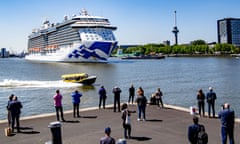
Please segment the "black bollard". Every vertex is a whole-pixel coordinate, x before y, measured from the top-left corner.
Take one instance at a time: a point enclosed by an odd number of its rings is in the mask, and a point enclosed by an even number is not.
[[[54,122],[52,122],[47,126],[51,129],[52,137],[52,144],[62,144],[61,128],[61,123],[58,121]]]

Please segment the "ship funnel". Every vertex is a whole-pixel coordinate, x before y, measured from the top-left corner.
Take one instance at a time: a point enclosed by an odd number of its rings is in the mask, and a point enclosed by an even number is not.
[[[67,21],[68,20],[68,16],[66,15],[64,15],[64,20]]]
[[[80,15],[87,16],[88,16],[87,10],[83,9],[82,8]]]

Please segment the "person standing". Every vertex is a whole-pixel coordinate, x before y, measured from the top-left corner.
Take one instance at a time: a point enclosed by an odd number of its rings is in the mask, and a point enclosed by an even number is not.
[[[205,131],[205,129],[203,125],[201,125],[198,123],[199,121],[198,117],[194,116],[193,119],[193,124],[188,127],[188,139],[191,144],[199,144],[198,141],[200,141],[199,139],[199,135],[200,131]],[[201,139],[201,143],[202,144],[207,144],[208,142],[208,137],[206,133],[203,139]]]
[[[205,95],[202,90],[203,89],[200,89],[197,94],[198,107],[199,111],[199,115],[204,117],[205,115],[205,104],[204,99],[205,101]]]
[[[100,144],[115,144],[115,139],[110,136],[111,134],[111,129],[112,128],[109,127],[105,128],[105,129],[104,133],[105,131],[105,136],[100,139]]]
[[[138,108],[138,119],[136,120],[140,121],[141,119],[141,115],[143,114],[143,118],[142,120],[145,121],[146,120],[146,116],[145,112],[146,110],[147,100],[145,96],[144,97],[144,92],[142,88],[140,87],[137,91],[137,93],[138,95],[136,100]]]
[[[12,120],[11,115],[11,111],[9,109],[10,103],[12,102],[14,95],[15,94],[11,94],[9,97],[9,99],[6,107],[7,111],[8,125],[10,128],[11,124],[11,118]]]
[[[222,144],[227,144],[227,136],[229,136],[229,140],[230,144],[234,144],[234,123],[235,115],[234,111],[230,109],[230,105],[227,103],[226,102],[223,106],[223,110],[218,113],[218,116],[221,120],[221,130],[222,140]]]
[[[161,88],[158,88],[155,95],[156,101],[157,106],[158,105],[159,108],[161,103],[161,107],[164,108],[163,101],[162,102],[162,97],[163,95],[161,90],[159,89]]]
[[[13,98],[9,105],[9,109],[11,113],[12,123],[11,122],[12,132],[14,132],[15,120],[16,122],[17,132],[20,132],[20,120],[19,122],[20,118],[21,111],[22,105],[20,101],[19,102],[17,96],[13,96]]]
[[[139,87],[137,91],[137,95],[144,95],[144,89],[143,91],[142,87]]]
[[[118,105],[118,112],[120,112],[120,97],[121,89],[120,88],[116,86],[117,87],[114,87],[112,92],[114,93],[114,112],[116,112],[116,105]]]
[[[210,119],[211,115],[211,110],[212,108],[213,116],[214,118],[215,116],[215,101],[217,97],[216,98],[216,94],[217,93],[213,92],[213,88],[211,87],[209,87],[209,92],[207,94],[208,110],[208,115]]]
[[[122,106],[122,123],[124,130],[124,137],[125,139],[130,138],[131,138],[131,121],[130,117],[131,115],[129,109],[128,111],[128,106],[125,102]]]
[[[81,101],[80,99],[82,95],[82,94],[78,92],[78,90],[74,91],[76,92],[73,92],[71,96],[72,96],[73,108],[73,117],[75,118],[76,117],[76,113],[77,113],[77,117],[80,117],[79,110],[79,105]]]
[[[105,110],[105,103],[107,96],[106,95],[106,91],[104,87],[105,86],[101,86],[98,93],[99,93],[99,110],[101,107],[102,102],[103,103],[103,107]]]
[[[63,99],[62,95],[61,95],[59,90],[56,90],[56,94],[53,96],[54,102],[54,104],[56,112],[57,121],[59,121],[59,113],[60,111],[61,118],[64,123],[65,120],[63,114],[62,101],[62,97]]]
[[[135,88],[134,88],[133,84],[132,84],[129,89],[129,99],[128,101],[129,105],[131,100],[132,103],[133,104],[135,93]]]

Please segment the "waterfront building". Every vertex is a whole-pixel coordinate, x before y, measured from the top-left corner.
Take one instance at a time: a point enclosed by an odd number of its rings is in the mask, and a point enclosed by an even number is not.
[[[5,49],[7,48],[1,48],[0,55],[1,58],[4,58],[9,57],[9,52]]]
[[[170,41],[168,40],[164,41],[163,40],[163,44],[166,46],[170,46]]]
[[[218,39],[218,43],[225,43],[232,44],[236,46],[240,47],[240,18],[225,18],[217,21],[217,25]]]

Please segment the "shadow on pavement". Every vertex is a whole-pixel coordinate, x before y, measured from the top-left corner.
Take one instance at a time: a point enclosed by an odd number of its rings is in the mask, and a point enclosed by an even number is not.
[[[20,130],[32,130],[34,128],[30,127],[20,127]]]
[[[39,134],[41,132],[35,131],[21,131],[17,133],[28,134]]]
[[[80,123],[80,121],[78,120],[66,120],[62,122],[66,123]]]
[[[164,120],[156,119],[148,119],[145,121],[152,122],[162,122]]]
[[[132,137],[131,138],[131,139],[139,141],[147,141],[152,139],[153,138],[145,137],[138,137],[134,136]]]
[[[82,116],[79,118],[85,118],[94,119],[98,117],[96,116]]]

